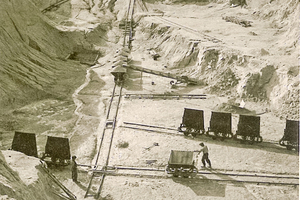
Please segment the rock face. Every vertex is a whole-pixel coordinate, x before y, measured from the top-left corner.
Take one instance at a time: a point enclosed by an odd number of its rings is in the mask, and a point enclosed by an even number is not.
[[[30,199],[49,200],[59,198],[53,193],[59,191],[58,188],[54,189],[54,185],[50,178],[47,177],[47,174],[42,173],[41,166],[39,166],[39,160],[36,158],[27,156],[21,153],[12,151],[4,151],[4,153],[0,152],[0,169],[1,173],[0,184],[0,199],[13,199],[17,200],[26,199]],[[7,156],[9,159],[9,164],[5,157]],[[14,165],[14,169],[10,168]]]
[[[242,32],[239,33],[235,32],[233,38],[230,42],[226,41],[226,32],[231,32],[223,27],[219,29],[212,27],[208,30],[198,28],[199,32],[205,33],[212,35],[221,40],[227,42],[227,46],[222,46],[218,41],[210,46],[206,45],[206,41],[189,40],[188,35],[184,36],[179,33],[180,28],[186,28],[183,20],[176,19],[177,16],[173,16],[172,12],[167,10],[164,15],[166,19],[173,20],[179,24],[184,25],[179,28],[175,26],[168,26],[156,23],[140,22],[140,26],[143,26],[142,31],[145,31],[152,48],[156,50],[165,60],[170,69],[177,69],[179,74],[183,74],[193,78],[205,81],[208,86],[208,91],[219,95],[232,96],[235,98],[246,98],[250,101],[262,101],[267,102],[272,110],[282,117],[286,118],[295,119],[299,119],[299,67],[297,59],[298,55],[297,50],[297,42],[299,39],[295,29],[300,6],[296,0],[262,1],[248,0],[245,8],[239,8],[231,13],[231,16],[244,18],[254,23],[253,28],[247,27],[238,28],[237,25],[231,25]],[[210,23],[216,23],[226,15],[225,13],[208,15],[205,17],[217,20],[211,21],[198,18],[206,26]],[[270,27],[275,31],[266,37],[267,43],[261,42],[251,46],[252,41],[262,39],[264,33],[259,31],[267,29]],[[239,5],[246,1],[223,1],[221,0],[217,3],[224,3],[228,8],[233,4]],[[197,20],[195,23],[186,26],[195,32]],[[258,29],[258,21],[263,21],[262,30]],[[243,30],[244,38],[238,38],[238,34],[242,34]],[[169,4],[176,1],[163,1]],[[239,45],[228,45],[235,42]],[[182,4],[185,6],[191,6],[191,4]],[[150,0],[146,2],[155,2]],[[220,22],[218,25],[223,26]]]
[[[20,106],[30,102],[44,98],[52,97],[57,98],[66,98],[70,93],[74,87],[72,81],[78,74],[83,72],[83,68],[77,63],[65,62],[64,58],[71,53],[75,42],[71,40],[66,33],[59,31],[50,25],[46,18],[42,16],[38,8],[30,0],[20,1],[12,0],[10,1],[6,0],[1,4],[0,13],[0,27],[2,31],[0,31],[0,78],[0,106],[2,110]]]

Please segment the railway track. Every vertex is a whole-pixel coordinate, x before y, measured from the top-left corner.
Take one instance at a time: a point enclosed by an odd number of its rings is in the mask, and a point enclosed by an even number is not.
[[[278,185],[295,186],[299,186],[299,176],[293,175],[264,174],[260,173],[244,173],[246,172],[241,173],[231,172],[232,173],[223,172],[219,170],[212,169],[210,170],[200,170],[193,179],[204,181],[227,182],[235,184],[237,183],[246,184]],[[106,171],[100,170],[95,171],[96,176],[101,176],[104,174],[108,176],[123,176],[144,178],[165,179],[173,178],[176,179],[184,179],[182,178],[176,178],[171,175],[166,173],[165,169],[146,168],[128,167],[122,167],[108,167],[111,169]]]
[[[138,168],[132,167],[115,167],[109,166],[109,161],[116,125],[119,107],[122,96],[122,91],[123,85],[119,85],[115,84],[112,93],[107,112],[105,124],[101,137],[95,163],[93,166],[91,177],[86,191],[85,198],[90,197],[99,198],[106,176],[123,176],[155,178],[166,179],[174,177],[170,175],[163,169]],[[198,180],[207,181],[228,182],[237,183],[279,185],[292,185],[296,186],[299,185],[299,178],[295,176],[288,176],[270,175],[264,174],[260,175],[254,174],[226,173],[215,170],[200,170],[195,177]],[[130,50],[133,30],[133,21],[134,7],[136,0],[129,0],[128,9],[126,15],[124,35],[123,47],[127,46]],[[173,134],[181,135],[175,128],[171,128],[128,122],[124,122],[125,126],[122,127],[157,132],[162,132],[168,134]],[[204,95],[183,95],[165,96],[152,94],[150,95],[140,94],[137,96],[133,94],[126,94],[125,98],[167,98],[171,97],[172,99],[179,98],[190,98],[188,99],[196,98],[203,99],[207,97]],[[196,30],[176,23],[166,19],[160,18],[167,22],[180,27],[188,31],[200,34],[207,40],[215,42],[221,42],[220,40],[204,34]],[[179,180],[181,178],[173,178]]]
[[[177,129],[173,128],[170,128],[159,126],[150,125],[137,123],[127,122],[123,122],[124,125],[120,127],[132,129],[145,131],[152,132],[167,134],[172,135],[176,134],[179,135],[183,135],[179,133],[178,133]]]
[[[164,18],[164,17],[157,16],[153,16],[157,19],[164,22],[181,28],[187,31],[192,33],[201,35],[204,39],[208,41],[212,41],[214,43],[222,43],[222,41],[216,38],[203,33],[195,29],[183,25],[172,21]]]
[[[125,67],[138,71],[140,71],[145,73],[152,74],[158,76],[159,76],[176,80],[180,83],[185,83],[195,85],[201,85],[204,83],[202,82],[192,78],[190,78],[186,76],[180,76],[173,74],[165,72],[154,70],[146,68],[141,67],[139,66],[129,65]]]
[[[124,125],[120,126],[124,128],[125,128],[138,130],[152,132],[160,133],[170,135],[176,135],[183,136],[183,133],[178,132],[178,130],[179,129],[160,126],[146,124],[131,122],[123,122]],[[280,144],[276,141],[272,140],[265,140],[264,138],[264,141],[260,143],[259,144],[259,145],[263,145],[270,148],[280,148],[279,146],[275,146]],[[239,139],[233,139],[230,141],[239,141],[244,142],[243,140]],[[202,135],[205,136],[206,136],[206,134]],[[256,143],[253,145],[257,144],[259,143]],[[125,97],[126,99],[126,96]]]
[[[92,173],[87,190],[84,198],[92,196],[96,198],[99,198],[104,181],[105,177],[105,173],[101,177],[95,175],[94,171],[101,167],[101,170],[106,171],[107,167],[109,163],[110,154],[112,146],[114,134],[115,130],[119,107],[122,95],[122,86],[123,85],[119,86],[115,84],[113,90],[112,94],[113,94],[110,99],[109,105],[106,117],[105,126],[102,133],[101,137],[98,151]],[[98,189],[95,196],[95,191],[94,193],[93,191],[91,195],[91,189],[93,185],[97,185]]]
[[[125,98],[136,99],[157,99],[172,100],[189,99],[206,99],[206,95],[204,94],[180,94],[176,95],[166,94],[125,94]]]
[[[108,172],[107,170],[109,162],[110,154],[112,146],[116,124],[119,108],[120,103],[122,96],[123,81],[122,83],[115,83],[110,100],[107,112],[105,124],[101,137],[99,146],[94,166],[93,167],[92,173],[84,198],[93,197],[97,199],[100,197],[101,192],[105,179],[106,173],[102,173],[99,177],[97,171],[100,167],[102,172]],[[125,19],[125,25],[124,34],[123,47],[127,47],[131,50],[131,45],[133,30],[133,21],[134,7],[136,0],[129,0],[128,8]],[[97,191],[92,191],[91,192],[92,188],[98,188]]]
[[[205,94],[144,94],[132,93],[127,93],[123,95],[126,99],[156,99],[173,100],[190,99],[207,99],[207,95]],[[111,97],[111,95],[108,96]]]

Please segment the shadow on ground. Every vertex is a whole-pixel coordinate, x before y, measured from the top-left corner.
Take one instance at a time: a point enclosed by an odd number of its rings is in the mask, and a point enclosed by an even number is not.
[[[178,183],[188,187],[192,189],[194,193],[198,196],[208,196],[221,197],[225,197],[226,184],[221,184],[215,181],[210,180],[203,176],[204,177],[189,179],[191,178],[172,178],[175,183]]]

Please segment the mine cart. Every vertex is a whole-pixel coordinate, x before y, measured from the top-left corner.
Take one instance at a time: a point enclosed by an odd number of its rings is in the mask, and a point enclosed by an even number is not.
[[[213,139],[220,138],[223,140],[227,138],[232,138],[233,136],[233,135],[231,131],[231,113],[216,112],[212,112],[210,122],[210,126],[206,134],[209,135],[210,135],[211,131],[213,134]]]
[[[252,116],[244,115],[240,115],[237,129],[236,134],[234,137],[236,139],[242,139],[242,141],[248,141],[252,144],[255,142],[262,142],[262,138],[260,135],[260,117],[258,116]]]
[[[116,66],[118,67],[115,67],[113,71],[110,73],[114,76],[114,80],[116,84],[122,84],[126,78],[126,75],[127,71],[125,67],[121,66]]]
[[[37,150],[36,141],[36,137],[34,133],[27,133],[15,131],[15,132],[12,144],[12,150],[18,151],[23,153],[29,156],[32,156],[37,157]]]
[[[70,164],[70,156],[71,158],[70,152],[69,139],[67,138],[56,137],[48,136],[47,141],[45,148],[45,154],[42,159],[44,159],[48,157],[51,158],[51,164],[55,164],[66,165]],[[57,162],[58,160],[58,164]]]
[[[184,133],[184,135],[189,136],[187,135],[192,134],[193,137],[195,137],[200,134],[202,134],[205,132],[204,125],[204,114],[203,110],[200,110],[185,108],[182,120],[182,122],[178,128],[178,131]]]
[[[166,170],[168,174],[173,174],[174,177],[176,177],[180,176],[185,178],[192,177],[190,178],[195,177],[198,171],[196,167],[195,166],[194,156],[194,152],[190,151],[179,151],[171,150],[171,152],[170,156]]]
[[[284,130],[284,136],[280,139],[279,144],[282,146],[287,146],[285,147],[289,150],[292,150],[293,148],[299,151],[299,121],[287,120],[286,121],[286,127]]]

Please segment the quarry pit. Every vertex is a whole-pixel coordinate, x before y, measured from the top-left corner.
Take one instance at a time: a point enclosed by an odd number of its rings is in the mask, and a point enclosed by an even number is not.
[[[299,2],[292,0],[259,1],[253,0],[242,1],[226,0],[196,0],[192,1],[168,0],[136,0],[133,18],[134,24],[128,65],[138,68],[195,80],[200,84],[176,83],[174,79],[128,68],[128,75],[124,81],[110,149],[108,165],[99,164],[96,170],[104,170],[106,174],[100,194],[98,188],[102,179],[97,177],[90,187],[90,181],[95,169],[100,150],[103,130],[107,129],[107,115],[115,83],[113,73],[116,55],[124,45],[124,32],[120,25],[125,18],[130,1],[99,0],[43,1],[38,0],[10,1],[6,0],[0,10],[2,31],[0,35],[1,65],[0,98],[0,149],[0,199],[80,199],[194,199],[299,199],[299,154],[297,150],[288,150],[278,144],[283,135],[287,120],[299,120],[299,77],[298,44]],[[260,117],[260,133],[264,142],[251,144],[228,139],[222,140],[202,135],[195,137],[187,136],[177,131],[182,119],[185,108],[204,110],[204,126],[207,131],[212,111],[231,113],[233,134],[237,131],[239,115],[254,115]],[[209,155],[212,162],[212,170],[203,169],[197,164],[199,175],[194,178],[173,177],[165,173],[171,150],[188,151],[198,150],[200,141],[209,146]],[[78,182],[72,182],[70,165],[56,167],[49,165],[45,172],[45,163],[40,161],[48,136],[68,138],[71,155],[76,155],[78,165]],[[35,134],[38,156],[33,157],[11,149],[15,131]],[[264,178],[238,181],[228,174],[244,175],[288,177],[295,179],[296,184],[266,184]],[[157,132],[146,128],[128,128],[126,122],[166,128]],[[122,176],[122,167],[139,169],[133,172],[125,171]],[[154,60],[151,51],[155,51],[159,56]],[[193,95],[205,95],[205,98],[193,98]],[[146,173],[141,169],[152,169],[151,173]],[[216,176],[211,178],[205,173],[211,173]]]

